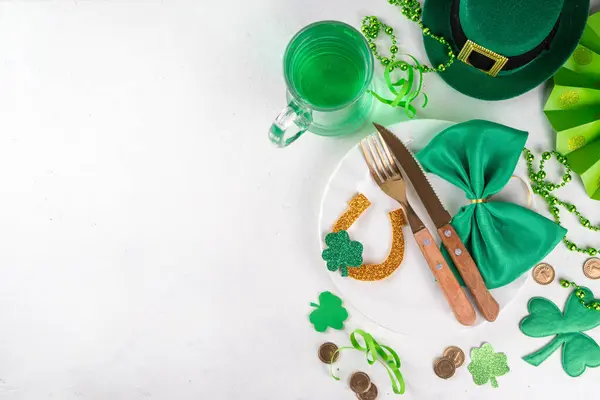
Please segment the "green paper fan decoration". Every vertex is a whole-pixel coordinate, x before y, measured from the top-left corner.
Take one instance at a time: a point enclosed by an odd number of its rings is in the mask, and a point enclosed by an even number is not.
[[[567,156],[568,161],[572,168],[581,178],[588,194],[592,199],[600,200],[600,11],[589,17],[582,39],[574,52],[568,60],[554,76],[554,87],[544,109],[545,113],[557,134],[556,150]]]

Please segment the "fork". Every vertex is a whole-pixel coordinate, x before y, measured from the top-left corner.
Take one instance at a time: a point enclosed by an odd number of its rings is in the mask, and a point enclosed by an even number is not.
[[[427,263],[455,316],[458,322],[464,325],[473,325],[476,319],[476,314],[474,309],[433,239],[432,235],[412,208],[407,198],[406,189],[406,183],[403,176],[383,138],[378,134],[369,136],[360,142],[363,154],[372,177],[384,193],[401,204],[418,245]]]

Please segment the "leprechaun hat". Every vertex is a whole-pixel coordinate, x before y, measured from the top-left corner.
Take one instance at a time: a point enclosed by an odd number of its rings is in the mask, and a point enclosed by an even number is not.
[[[515,97],[536,87],[551,77],[572,54],[580,40],[589,12],[589,0],[425,0],[422,19],[424,26],[430,29],[431,33],[445,38],[452,46],[459,59],[439,75],[452,87],[469,96],[485,100],[500,100]],[[447,47],[425,34],[424,45],[433,67],[447,62],[449,56]]]

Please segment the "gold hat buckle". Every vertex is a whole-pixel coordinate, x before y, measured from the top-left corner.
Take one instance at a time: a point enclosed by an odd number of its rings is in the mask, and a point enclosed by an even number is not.
[[[483,72],[493,77],[497,76],[507,62],[508,58],[492,51],[471,41],[472,40],[467,40],[467,41],[460,52],[457,58],[461,61],[467,64],[472,66],[472,64],[467,60],[473,51],[485,56],[495,62],[491,69],[489,71],[481,70]]]

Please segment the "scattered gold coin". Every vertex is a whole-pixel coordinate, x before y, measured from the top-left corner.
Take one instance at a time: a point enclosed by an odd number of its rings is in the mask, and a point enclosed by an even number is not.
[[[442,357],[435,361],[434,367],[434,371],[437,376],[443,379],[448,379],[455,374],[456,368],[453,361],[449,358],[445,357]]]
[[[547,285],[553,281],[555,277],[555,273],[554,268],[550,265],[546,263],[540,263],[534,267],[533,272],[533,276],[535,281],[539,284],[543,285]]]
[[[330,342],[326,342],[319,347],[318,356],[321,361],[326,364],[330,364],[336,361],[339,357],[339,352],[337,353],[338,348],[335,344]],[[332,361],[332,357],[334,357],[333,359]]]
[[[598,258],[589,258],[585,263],[583,268],[584,274],[587,277],[591,279],[600,279],[600,259]]]
[[[458,368],[462,366],[465,360],[465,355],[463,351],[459,348],[455,346],[451,346],[446,349],[444,353],[444,357],[446,357],[453,361],[455,368]]]
[[[370,378],[366,373],[362,372],[354,372],[351,377],[349,385],[352,391],[357,394],[361,394],[367,392],[371,386],[371,382]]]
[[[360,400],[374,400],[377,398],[378,394],[378,390],[375,384],[371,383],[370,387],[369,388],[366,392],[359,394],[357,394],[357,398]]]

